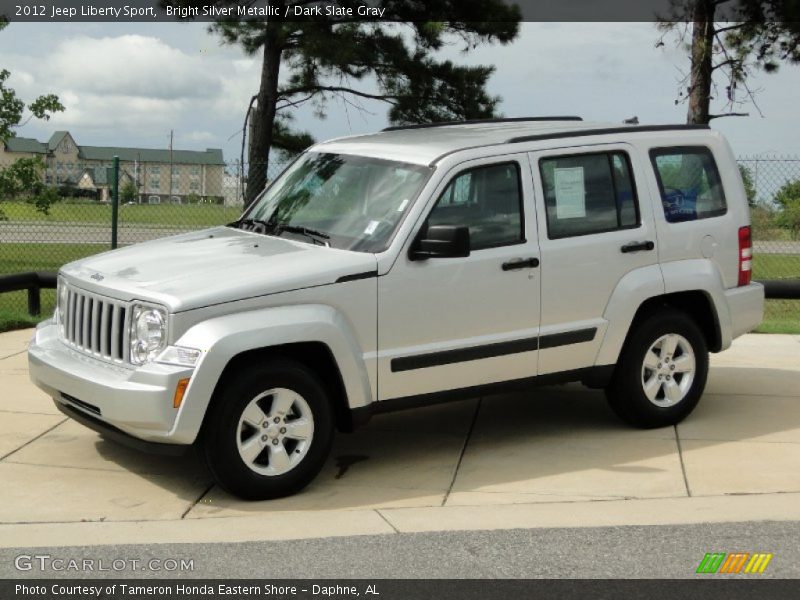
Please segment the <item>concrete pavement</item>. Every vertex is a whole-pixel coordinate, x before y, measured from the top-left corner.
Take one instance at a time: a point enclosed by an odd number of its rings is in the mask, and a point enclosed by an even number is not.
[[[203,465],[192,456],[178,459],[143,455],[102,440],[97,434],[63,418],[48,399],[28,382],[25,349],[31,331],[0,334],[0,543],[0,547],[267,540],[438,531],[619,525],[648,525],[765,520],[800,520],[800,335],[749,335],[739,339],[730,351],[713,356],[707,391],[696,411],[679,427],[645,431],[627,428],[607,409],[602,393],[571,384],[381,416],[355,434],[338,436],[331,459],[317,480],[303,494],[272,502],[243,502],[214,487]]]

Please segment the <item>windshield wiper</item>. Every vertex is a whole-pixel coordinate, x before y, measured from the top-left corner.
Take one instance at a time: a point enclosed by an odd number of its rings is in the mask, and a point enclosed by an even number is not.
[[[330,243],[326,241],[331,238],[328,234],[314,229],[301,226],[297,226],[284,224],[277,224],[271,232],[273,234],[277,236],[284,232],[294,233],[304,235],[316,243],[319,243],[328,247]]]
[[[265,220],[257,219],[243,218],[228,224],[227,226],[239,228],[243,225],[249,226],[248,230],[254,230],[254,225],[258,225],[263,226],[265,230],[271,228],[272,224]]]

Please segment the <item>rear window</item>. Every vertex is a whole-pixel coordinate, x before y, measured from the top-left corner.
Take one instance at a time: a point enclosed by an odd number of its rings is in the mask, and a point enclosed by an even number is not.
[[[659,148],[651,151],[651,158],[657,176],[665,218],[670,223],[684,222],[719,216],[726,213],[727,207],[720,176],[711,151],[704,147],[682,147],[678,148]]]

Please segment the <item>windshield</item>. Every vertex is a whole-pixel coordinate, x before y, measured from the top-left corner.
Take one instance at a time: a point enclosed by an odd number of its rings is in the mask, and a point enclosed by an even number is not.
[[[302,156],[277,180],[256,201],[240,222],[255,230],[261,228],[266,234],[300,236],[305,239],[343,249],[366,252],[379,252],[385,250],[395,231],[431,173],[428,167],[359,156],[311,152]]]

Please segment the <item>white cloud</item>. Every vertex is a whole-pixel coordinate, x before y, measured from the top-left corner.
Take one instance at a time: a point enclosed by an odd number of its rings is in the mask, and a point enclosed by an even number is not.
[[[65,40],[57,48],[49,64],[49,72],[53,81],[67,88],[87,93],[166,99],[210,97],[216,95],[220,88],[220,78],[214,70],[208,69],[201,56],[191,56],[155,37],[130,34],[116,37],[93,38],[82,36]]]

